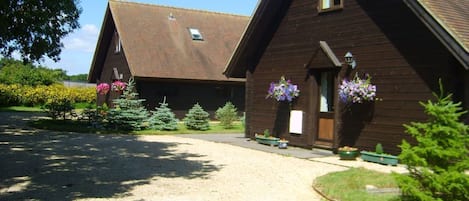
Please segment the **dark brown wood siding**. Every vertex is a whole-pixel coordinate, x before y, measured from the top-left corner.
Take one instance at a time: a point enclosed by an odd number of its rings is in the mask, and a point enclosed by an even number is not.
[[[175,81],[163,81],[137,80],[137,88],[141,98],[146,99],[145,105],[148,109],[152,110],[162,102],[165,96],[169,106],[178,118],[182,119],[188,111],[194,104],[199,103],[206,111],[210,113],[212,119],[214,118],[214,114],[217,109],[224,106],[226,102],[230,101],[236,106],[240,116],[244,111],[244,104],[245,98],[244,83],[233,83],[229,84],[223,83],[200,83]]]
[[[124,51],[122,48],[121,52],[115,53],[115,46],[117,38],[114,33],[108,48],[107,49],[106,57],[103,66],[102,70],[101,75],[97,83],[106,83],[111,84],[115,79],[114,72],[113,68],[117,68],[119,74],[123,75],[122,81],[127,82],[131,75]],[[112,100],[120,96],[117,92],[111,91],[106,96],[98,95],[98,105],[105,103],[109,106],[112,106]]]
[[[342,112],[337,124],[338,139],[334,146],[350,145],[369,150],[374,149],[376,143],[382,143],[386,152],[393,153],[400,152],[397,146],[403,139],[412,140],[404,131],[403,124],[427,119],[418,102],[433,98],[432,91],[438,91],[438,80],[441,78],[447,91],[458,94],[461,100],[467,100],[467,85],[462,87],[459,80],[464,80],[461,65],[455,62],[453,57],[402,1],[392,0],[386,1],[346,0],[342,10],[317,14],[317,1],[305,0],[294,0],[255,69],[248,77],[247,126],[246,134],[252,137],[266,129],[270,129],[274,135],[288,139],[293,146],[312,147],[313,135],[318,124],[314,122],[318,109],[318,93],[313,91],[318,83],[311,74],[318,70],[313,66],[305,67],[319,47],[319,41],[326,41],[341,61],[347,51],[351,51],[359,64],[355,70],[349,71],[346,66],[341,69],[340,76],[350,78],[356,73],[360,75],[369,74],[373,77],[372,82],[377,85],[378,96],[383,101],[345,108],[341,104],[335,108],[336,112]],[[286,108],[272,99],[265,99],[270,82],[278,80],[283,75],[299,86],[302,95]],[[303,121],[303,135],[288,134],[288,109],[296,109],[306,112]]]

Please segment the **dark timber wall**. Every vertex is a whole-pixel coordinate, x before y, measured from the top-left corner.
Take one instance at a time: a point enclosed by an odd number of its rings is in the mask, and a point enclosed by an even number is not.
[[[377,84],[377,96],[383,100],[344,111],[343,105],[336,106],[335,111],[341,113],[341,118],[337,119],[336,130],[337,140],[333,146],[351,145],[372,151],[377,143],[382,143],[386,152],[397,153],[402,139],[412,139],[405,134],[402,124],[414,121],[427,120],[418,102],[434,98],[431,91],[438,91],[438,80],[441,78],[447,91],[454,93],[456,100],[468,102],[467,72],[401,0],[374,1],[366,0],[345,0],[343,10],[317,14],[317,1],[307,0],[294,0],[253,72],[247,72],[246,94],[248,98],[246,102],[247,122],[247,135],[252,137],[266,129],[273,130],[274,135],[288,139],[295,146],[312,147],[314,138],[312,134],[317,127],[315,120],[318,112],[318,93],[313,90],[317,82],[311,74],[320,70],[315,66],[304,67],[319,48],[319,41],[326,41],[340,60],[347,51],[352,52],[358,63],[357,69],[350,72],[345,66],[340,69],[339,80],[345,77],[351,77],[357,72],[361,75],[367,73],[372,76],[372,83]],[[265,99],[270,82],[277,81],[283,75],[299,86],[302,95],[290,106],[284,106],[271,99]],[[288,133],[288,107],[306,112],[303,118],[303,135],[293,135]]]
[[[159,106],[158,103],[162,102],[165,96],[170,108],[174,111],[178,118],[182,119],[190,108],[192,108],[194,104],[199,103],[206,111],[210,113],[212,118],[214,118],[214,114],[217,109],[224,106],[227,101],[231,102],[237,107],[240,116],[244,110],[244,99],[245,101],[244,83],[233,83],[229,84],[225,83],[213,83],[183,82],[175,80],[171,81],[146,81],[138,81],[137,87],[141,97],[147,100],[145,103],[148,109],[154,110],[155,106]]]

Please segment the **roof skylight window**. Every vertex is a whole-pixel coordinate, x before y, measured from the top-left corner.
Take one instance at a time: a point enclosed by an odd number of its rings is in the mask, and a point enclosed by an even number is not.
[[[193,41],[194,40],[198,40],[202,41],[204,40],[199,30],[194,28],[189,28],[189,31],[191,35]]]

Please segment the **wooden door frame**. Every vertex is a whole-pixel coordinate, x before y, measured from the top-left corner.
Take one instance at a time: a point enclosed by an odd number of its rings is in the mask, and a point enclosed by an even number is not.
[[[311,118],[309,118],[312,123],[312,128],[311,132],[312,134],[311,143],[313,147],[317,147],[330,149],[334,150],[337,146],[338,138],[339,123],[338,121],[340,117],[339,107],[338,88],[340,73],[340,68],[323,68],[321,69],[311,69],[310,74],[311,80],[310,89],[312,94],[310,102],[311,102],[311,110],[309,113],[311,114]],[[333,128],[333,137],[330,143],[331,143],[330,147],[322,146],[316,143],[321,140],[319,140],[319,120],[321,115],[320,108],[320,99],[321,97],[320,92],[321,72],[332,72],[334,77],[333,90],[334,94],[333,99],[334,108],[333,113]]]

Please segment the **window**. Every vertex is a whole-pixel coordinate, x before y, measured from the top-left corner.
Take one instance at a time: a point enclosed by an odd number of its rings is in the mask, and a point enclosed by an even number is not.
[[[189,28],[189,31],[191,35],[193,41],[194,40],[198,40],[202,41],[204,40],[201,34],[198,29],[193,28]]]
[[[319,0],[318,8],[319,12],[324,12],[341,9],[343,8],[343,0]]]
[[[334,74],[331,72],[324,72],[322,73],[321,73],[320,98],[320,112],[333,112],[334,108],[334,80]]]
[[[118,34],[117,33],[116,31],[115,34],[115,49],[114,53],[120,53],[121,51],[121,41]]]

